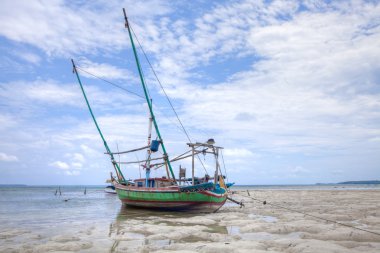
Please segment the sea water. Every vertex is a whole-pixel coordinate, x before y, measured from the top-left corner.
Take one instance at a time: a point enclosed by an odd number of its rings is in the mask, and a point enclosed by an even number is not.
[[[38,244],[47,246],[40,251],[47,251],[50,249],[54,251],[63,250],[80,250],[93,245],[72,245],[67,248],[60,248],[59,241],[64,247],[64,241],[69,241],[70,238],[62,238],[58,237],[64,235],[67,237],[72,235],[72,240],[77,241],[87,233],[93,233],[92,228],[99,227],[105,230],[117,216],[120,210],[120,202],[116,195],[107,194],[103,191],[104,187],[96,186],[67,186],[63,187],[53,186],[30,186],[25,187],[0,187],[0,252],[10,252],[14,250],[28,251],[28,249],[34,249]],[[108,231],[104,231],[105,235]]]
[[[120,202],[116,196],[104,193],[104,187],[98,186],[68,186],[64,187],[52,186],[28,186],[24,187],[0,187],[0,221],[2,228],[7,227],[27,229],[39,229],[43,226],[50,228],[49,233],[54,233],[54,229],[61,230],[65,227],[76,221],[87,222],[99,220],[108,220],[116,215],[120,208]]]

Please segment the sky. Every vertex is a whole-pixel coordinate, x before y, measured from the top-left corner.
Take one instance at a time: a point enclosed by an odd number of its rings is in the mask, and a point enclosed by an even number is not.
[[[143,94],[127,31],[124,26],[122,7],[126,8],[130,24],[189,135],[192,141],[204,142],[213,137],[217,145],[224,146],[222,172],[226,171],[228,181],[238,184],[307,184],[380,179],[380,1],[285,1],[164,1],[159,0],[131,1],[98,0],[90,1],[38,0],[31,1],[1,0],[0,8],[0,184],[57,185],[103,185],[113,168],[89,113],[76,78],[72,71],[71,58],[83,71],[79,72],[92,108],[112,152],[146,146],[148,130],[148,109]],[[145,79],[151,96],[158,124],[169,155],[173,157],[187,150],[187,139],[140,49],[138,49]],[[196,161],[196,175],[203,176],[206,172],[213,175],[214,163],[211,157],[201,155],[205,169]],[[134,164],[121,166],[126,178],[138,178],[146,172]],[[191,159],[172,164],[176,176],[180,165],[187,168],[187,175],[191,175]],[[141,160],[146,156],[144,152],[115,158],[121,161]],[[164,176],[166,172],[163,168],[152,171],[152,176]],[[123,88],[118,88],[87,73],[91,73]]]

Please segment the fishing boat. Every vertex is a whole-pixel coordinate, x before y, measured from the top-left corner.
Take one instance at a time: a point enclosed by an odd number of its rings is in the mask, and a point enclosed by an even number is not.
[[[105,187],[104,191],[107,193],[111,194],[115,194],[117,193],[114,185],[109,185]]]
[[[169,157],[153,110],[152,103],[143,75],[138,55],[125,10],[123,8],[125,22],[139,75],[145,101],[149,110],[149,120],[147,142],[141,147],[119,152],[112,152],[109,147],[101,131],[88,100],[78,72],[78,68],[72,59],[73,71],[76,75],[79,84],[90,113],[106,150],[105,154],[109,155],[112,164],[116,173],[115,177],[111,176],[113,185],[121,202],[128,206],[162,209],[179,210],[216,210],[224,205],[228,197],[228,193],[224,175],[222,174],[219,159],[223,147],[215,145],[215,141],[212,138],[205,142],[192,142],[188,135],[187,151],[173,158]],[[215,168],[214,173],[211,177],[207,173],[202,177],[195,177],[195,161],[199,154],[210,155],[215,159]],[[121,169],[121,164],[130,165],[138,164],[141,168],[145,170],[145,177],[127,181]],[[147,157],[143,160],[137,161],[115,161],[115,155],[120,156],[133,153],[134,152],[143,151]],[[173,168],[173,164],[184,159],[191,159],[191,177],[186,178],[186,169],[179,166],[178,171],[179,178],[176,178]],[[150,172],[154,169],[162,169],[166,176],[160,177],[150,177]],[[159,157],[155,157],[158,153],[162,153]],[[154,129],[153,134],[155,138],[152,138],[152,129]],[[199,159],[203,166],[203,162]]]
[[[111,194],[115,194],[117,193],[115,187],[112,183],[113,180],[109,179],[105,181],[107,182],[106,183],[110,184],[108,185],[104,188],[104,190],[105,192]],[[112,173],[111,176],[112,178]]]

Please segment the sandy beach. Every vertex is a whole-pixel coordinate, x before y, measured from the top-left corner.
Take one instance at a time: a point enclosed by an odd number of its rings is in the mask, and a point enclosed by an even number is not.
[[[327,252],[380,252],[380,236],[320,220],[297,213],[268,205],[248,198],[246,191],[238,190],[231,196],[238,201],[243,200],[245,207],[241,208],[233,203],[228,203],[216,213],[181,213],[157,212],[121,207],[117,215],[109,220],[70,220],[62,224],[62,228],[53,233],[46,229],[35,230],[15,228],[0,228],[0,252],[188,252]],[[251,190],[250,195],[255,198],[301,211],[310,214],[375,232],[380,234],[380,190],[292,190],[270,189],[268,190]]]

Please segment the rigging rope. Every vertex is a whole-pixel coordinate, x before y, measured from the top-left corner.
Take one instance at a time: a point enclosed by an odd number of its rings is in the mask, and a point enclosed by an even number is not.
[[[139,94],[129,90],[123,87],[108,80],[98,76],[86,70],[85,70],[78,66],[76,66],[78,70],[79,70],[88,74],[96,78],[114,86],[117,88],[118,88],[141,98],[145,100],[145,98],[141,95],[139,95]],[[173,124],[182,132],[183,132],[183,129],[176,123],[169,119],[165,114],[160,114],[170,121]],[[148,92],[148,96],[150,97],[149,90]]]
[[[161,116],[165,117],[168,121],[170,123],[174,125],[178,128],[179,132],[184,133],[183,129],[178,125],[179,124],[175,122],[169,118],[169,117],[162,113],[159,112],[161,111],[158,111],[158,115]]]
[[[223,150],[221,150],[221,154],[223,165],[226,178],[226,181],[229,182],[228,178],[225,164],[223,154]]]
[[[336,221],[324,218],[314,215],[310,214],[297,210],[279,205],[270,203],[265,200],[258,199],[250,196],[242,195],[240,193],[240,195],[251,199],[262,203],[265,205],[267,204],[268,205],[276,207],[287,210],[289,211],[298,213],[318,219],[323,220],[327,222],[333,223],[339,225],[362,231],[376,235],[380,236],[380,233],[360,228],[346,224]],[[247,189],[247,193],[249,194],[249,192]]]
[[[185,128],[176,111],[164,88],[155,71],[146,54],[139,40],[132,27],[133,26],[129,26],[131,29],[138,43],[140,48],[144,55],[144,56],[148,63],[153,73],[163,92],[167,100],[176,116],[176,117],[182,128],[189,142],[192,142],[190,137]],[[206,173],[207,175],[208,173],[203,163],[198,155],[197,156],[197,157],[200,162]]]
[[[87,71],[76,65],[76,68],[96,78],[105,82],[114,86],[127,92],[135,95],[145,100],[145,98],[141,95],[139,95],[139,94],[132,91],[128,90],[125,88],[119,85],[109,81],[92,73]]]
[[[129,90],[123,87],[108,80],[98,76],[88,71],[83,69],[80,67],[76,65],[77,69],[88,74],[92,76],[109,84],[110,84],[115,87],[125,91],[145,100],[145,98],[141,95],[139,95],[139,94]],[[159,114],[163,116],[167,119],[167,120],[177,127],[180,131],[181,132],[183,132],[183,129],[176,123],[171,120],[164,114]],[[148,96],[150,97],[149,90],[148,92]]]

